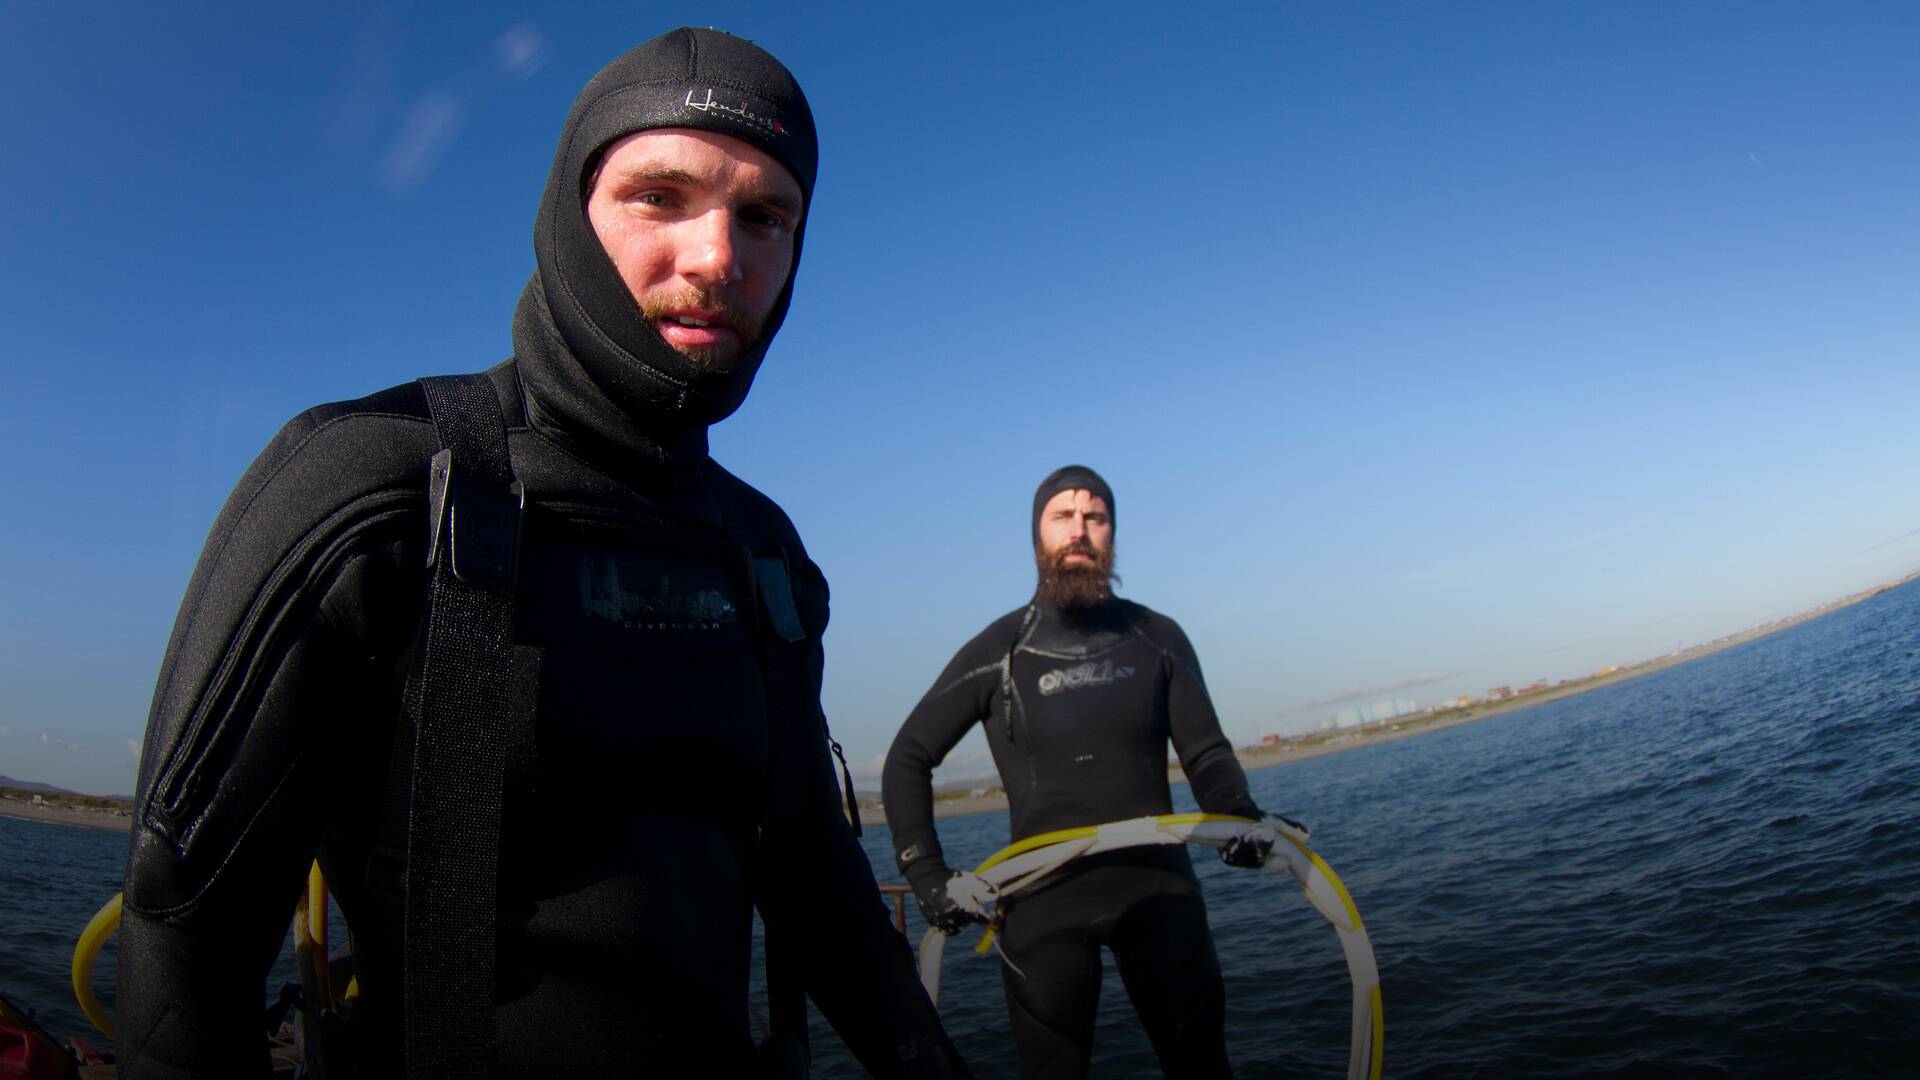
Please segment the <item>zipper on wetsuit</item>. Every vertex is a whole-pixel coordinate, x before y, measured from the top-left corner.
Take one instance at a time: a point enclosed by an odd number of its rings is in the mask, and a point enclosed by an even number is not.
[[[279,563],[243,619],[233,640],[239,647],[229,647],[155,785],[146,816],[155,831],[177,845],[184,844],[191,829],[187,823],[206,783],[201,767],[225,744],[234,726],[228,723],[236,704],[247,700],[282,627],[287,606],[279,601],[296,577],[303,577],[306,584],[325,579],[352,543],[369,531],[418,509],[416,493],[388,492],[350,502],[315,528]],[[334,525],[343,518],[352,522],[342,529]]]

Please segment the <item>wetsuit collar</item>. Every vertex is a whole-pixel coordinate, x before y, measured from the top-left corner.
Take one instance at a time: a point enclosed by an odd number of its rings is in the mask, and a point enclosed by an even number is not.
[[[1134,607],[1125,601],[1113,596],[1098,604],[1086,607],[1061,608],[1036,596],[1032,601],[1035,617],[1026,642],[1036,647],[1070,651],[1104,644],[1112,635],[1123,634],[1131,628],[1134,618]]]
[[[702,424],[680,427],[659,423],[642,427],[603,392],[560,339],[537,276],[523,291],[514,316],[513,337],[517,363],[527,402],[529,421],[543,435],[624,481],[690,474],[708,458],[708,428]]]

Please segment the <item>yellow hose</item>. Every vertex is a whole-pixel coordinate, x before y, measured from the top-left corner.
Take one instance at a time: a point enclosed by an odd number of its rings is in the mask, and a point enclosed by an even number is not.
[[[116,893],[90,920],[80,936],[71,960],[71,984],[78,1004],[89,1021],[109,1040],[116,1040],[115,1026],[93,990],[91,972],[107,939],[118,930],[122,920],[123,893]],[[325,992],[327,934],[326,925],[326,887],[317,860],[311,869],[307,884],[307,935],[309,945],[321,959],[318,967],[321,989]],[[353,994],[358,988],[350,984],[348,994]]]
[[[327,912],[328,908],[327,887],[317,859],[310,869],[307,884],[310,938],[314,948],[324,957],[327,953]]]
[[[91,982],[91,970],[107,938],[118,929],[122,917],[123,894],[117,892],[90,920],[80,937],[72,958],[71,981],[78,1004],[90,1022],[110,1041],[115,1039],[115,1029],[112,1021],[96,997]]]
[[[304,973],[309,975],[315,995],[323,1007],[330,1007],[332,1002],[329,975],[327,942],[328,898],[325,880],[319,865],[315,860],[308,875],[304,904],[296,914],[296,930],[304,930],[305,939],[296,951],[302,955]]]
[[[1036,849],[1074,840],[1097,837],[1101,827],[1096,825],[1055,830],[1025,838],[1000,850],[980,864],[974,873],[979,874],[1006,860]],[[1225,822],[1239,824],[1257,824],[1256,820],[1232,815],[1187,812],[1155,816],[1155,825],[1173,826],[1199,824],[1205,822]],[[983,956],[990,952],[997,933],[996,928],[989,923],[974,951]],[[1320,867],[1331,875],[1331,870],[1322,863],[1317,855],[1309,852]],[[1359,917],[1349,898],[1347,904],[1356,922]]]
[[[1347,889],[1330,866],[1301,840],[1281,829],[1278,836],[1294,846],[1326,882],[1348,920],[1345,926],[1309,891],[1309,898],[1317,909],[1334,924],[1356,983],[1352,1054],[1349,1064],[1349,1080],[1379,1080],[1384,1054],[1384,1010],[1373,955],[1360,914]],[[975,872],[980,875],[1011,858],[1042,848],[1098,837],[1105,827],[1096,825],[1057,830],[1029,837],[1006,847],[985,860]],[[1154,828],[1190,826],[1208,823],[1251,825],[1259,823],[1246,817],[1201,813],[1181,813],[1156,816],[1150,821]],[[989,924],[975,950],[984,956],[990,949],[996,936],[995,926]]]

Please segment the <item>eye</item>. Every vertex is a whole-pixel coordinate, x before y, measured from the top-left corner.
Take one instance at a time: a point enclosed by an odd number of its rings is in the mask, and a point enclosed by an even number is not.
[[[774,235],[790,232],[792,227],[789,215],[773,207],[761,205],[744,207],[737,215],[743,223],[765,234]]]

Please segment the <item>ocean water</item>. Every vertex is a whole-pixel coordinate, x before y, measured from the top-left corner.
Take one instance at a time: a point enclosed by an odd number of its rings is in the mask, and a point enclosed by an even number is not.
[[[1920,582],[1760,640],[1617,686],[1448,730],[1252,773],[1260,803],[1309,823],[1314,846],[1343,877],[1366,921],[1381,969],[1388,1077],[1663,1076],[1740,1077],[1920,1076],[1920,673]],[[1228,869],[1196,851],[1227,984],[1230,1052],[1242,1077],[1342,1075],[1346,1055],[1349,979],[1333,932],[1287,878]],[[118,886],[125,836],[0,818],[0,989],[61,1035],[87,1030],[66,986],[67,956],[84,921]],[[1014,1075],[995,958],[974,956],[969,938],[951,943],[943,970],[942,1013],[957,1043],[982,1078]],[[1157,1076],[1157,1066],[1110,968],[1099,1015],[1095,1076]],[[1007,842],[1004,813],[943,821],[941,835],[956,865],[981,860]],[[864,1075],[817,1017],[815,1077]],[[885,829],[870,829],[863,842],[883,878],[893,877]],[[102,999],[110,1001],[111,946],[100,967]]]

